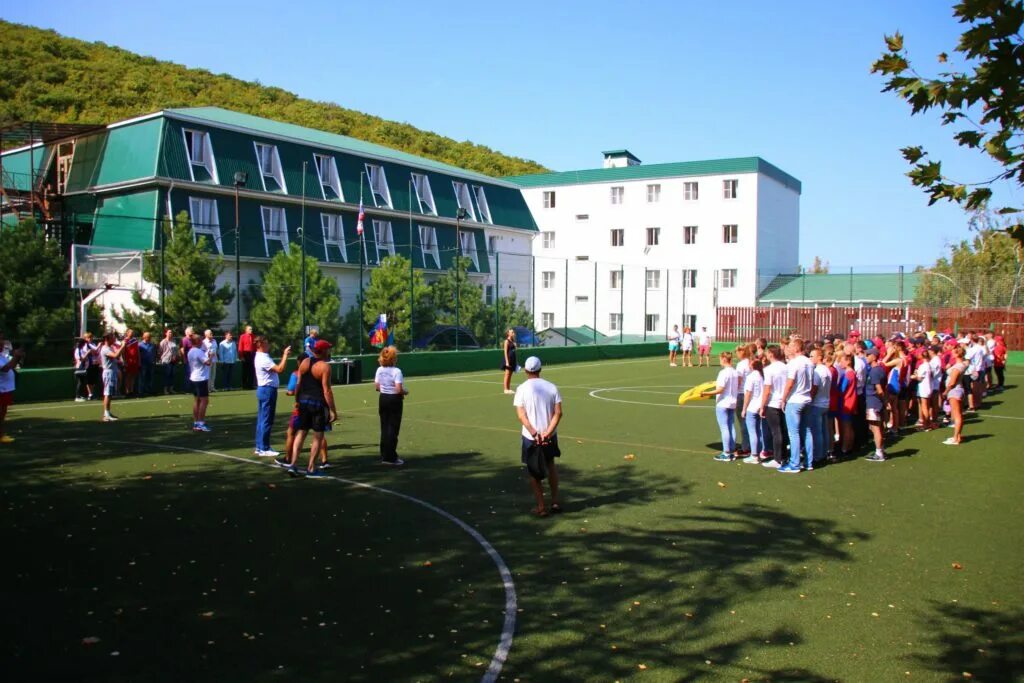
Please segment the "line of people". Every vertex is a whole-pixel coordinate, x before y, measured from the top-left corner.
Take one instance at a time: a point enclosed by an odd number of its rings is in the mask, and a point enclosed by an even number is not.
[[[673,329],[668,335],[669,367],[694,367],[692,362],[694,345],[696,344],[697,350],[698,367],[704,366],[710,367],[712,339],[705,325],[698,333],[693,333],[687,325],[681,333],[678,325],[673,325]]]
[[[721,369],[713,389],[703,394],[716,400],[716,416],[722,437],[722,452],[714,458],[725,463],[741,457],[744,463],[758,464],[786,473],[798,473],[854,457],[856,450],[871,446],[867,461],[887,462],[886,446],[908,429],[930,431],[944,424],[953,427],[953,434],[942,443],[953,446],[961,444],[964,413],[979,409],[987,392],[1003,390],[1007,347],[1000,336],[989,333],[955,336],[950,333],[895,334],[889,339],[863,340],[855,330],[845,339],[835,335],[811,343],[794,334],[775,346],[762,339],[719,355]]]

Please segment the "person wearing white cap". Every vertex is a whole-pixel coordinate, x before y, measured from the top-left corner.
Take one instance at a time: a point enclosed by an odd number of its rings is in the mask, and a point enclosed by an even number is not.
[[[538,357],[532,356],[525,360],[523,367],[528,378],[516,388],[513,404],[516,408],[518,418],[522,426],[521,451],[522,462],[526,465],[528,452],[535,444],[542,447],[551,493],[551,512],[561,512],[558,472],[554,459],[561,455],[558,443],[556,429],[562,417],[562,401],[557,387],[552,383],[540,378],[542,364]],[[541,481],[531,476],[527,476],[537,504],[532,511],[537,516],[547,516],[548,510],[545,506]]]

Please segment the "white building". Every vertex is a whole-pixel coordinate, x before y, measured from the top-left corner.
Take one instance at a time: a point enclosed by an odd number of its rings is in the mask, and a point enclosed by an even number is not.
[[[755,306],[759,288],[778,273],[794,273],[798,265],[800,181],[758,157],[644,165],[626,150],[604,151],[604,168],[521,176],[508,179],[520,186],[540,231],[532,246],[535,262],[535,311],[537,328],[591,326],[604,335],[629,334],[662,339],[673,324],[694,328],[706,325],[713,335],[717,306]]]

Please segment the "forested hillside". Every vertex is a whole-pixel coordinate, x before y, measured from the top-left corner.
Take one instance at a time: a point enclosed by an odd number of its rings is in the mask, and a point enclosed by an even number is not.
[[[211,105],[346,135],[495,176],[540,172],[547,170],[535,162],[504,155],[472,142],[460,142],[402,123],[392,122],[330,103],[304,99],[282,89],[134,54],[119,48],[64,37],[52,31],[0,21],[0,125],[14,120],[103,123],[120,120],[170,107]]]

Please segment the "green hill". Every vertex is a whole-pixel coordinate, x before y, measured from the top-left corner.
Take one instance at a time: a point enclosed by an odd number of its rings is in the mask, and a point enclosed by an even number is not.
[[[142,56],[100,42],[92,43],[61,36],[57,32],[0,21],[0,124],[16,120],[99,123],[121,120],[171,107],[211,105],[346,135],[495,176],[543,172],[547,169],[534,162],[504,155],[489,148],[466,141],[460,142],[406,124],[389,121],[330,103],[304,99],[282,89]]]

